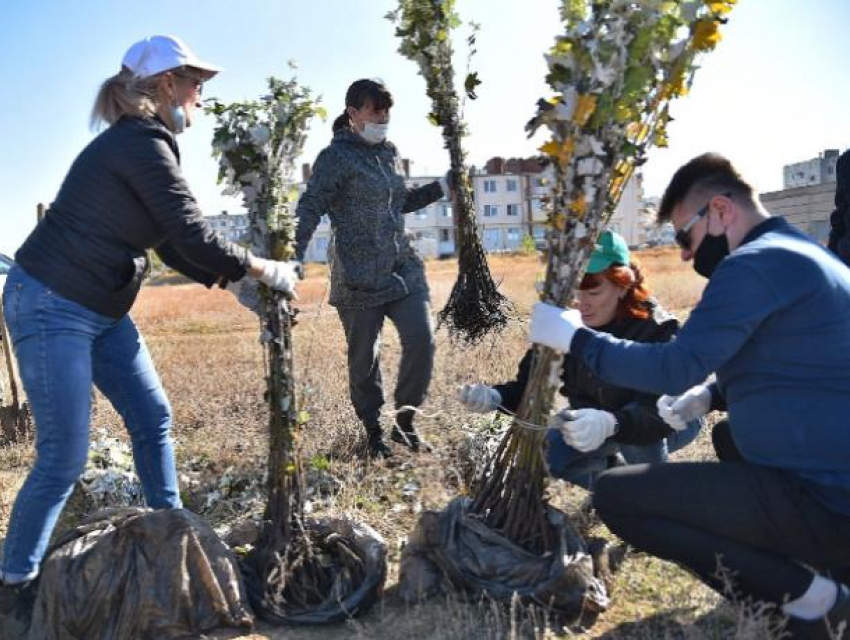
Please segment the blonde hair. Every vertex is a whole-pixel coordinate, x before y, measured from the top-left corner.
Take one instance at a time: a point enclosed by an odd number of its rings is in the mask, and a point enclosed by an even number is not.
[[[93,129],[98,129],[105,125],[111,125],[125,115],[148,117],[152,116],[156,111],[159,103],[157,92],[160,74],[144,78],[137,77],[125,66],[119,73],[107,79],[102,83],[95,100],[91,115],[90,124]]]

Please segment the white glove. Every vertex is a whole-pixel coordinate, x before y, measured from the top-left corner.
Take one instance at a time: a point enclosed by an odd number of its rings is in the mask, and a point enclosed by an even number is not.
[[[297,299],[295,288],[296,283],[298,279],[298,271],[302,264],[297,261],[286,261],[286,262],[255,258],[255,260],[263,260],[259,265],[263,272],[256,279],[270,288],[287,294],[294,299]]]
[[[460,402],[465,405],[468,410],[478,413],[485,413],[496,410],[500,405],[502,401],[502,397],[498,391],[486,385],[480,384],[466,384],[460,389],[459,396]]]
[[[581,452],[588,452],[597,450],[605,441],[615,433],[617,424],[615,416],[611,412],[589,408],[575,410],[567,409],[562,410],[555,414],[549,422],[549,426],[560,431],[563,439],[566,444]]]
[[[545,303],[536,303],[533,308],[528,341],[541,344],[563,353],[569,353],[572,339],[577,329],[583,326],[580,311],[573,309],[567,310]]]
[[[681,431],[685,429],[688,423],[700,418],[710,411],[711,399],[711,392],[707,386],[702,384],[693,387],[680,396],[662,395],[657,402],[658,415],[675,431]]]

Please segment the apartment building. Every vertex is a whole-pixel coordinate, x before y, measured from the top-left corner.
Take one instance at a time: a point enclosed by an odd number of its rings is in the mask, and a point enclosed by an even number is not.
[[[221,214],[206,217],[206,219],[215,231],[229,241],[236,242],[244,241],[248,231],[248,222],[246,214],[231,214],[223,210]]]
[[[840,154],[839,149],[827,149],[815,158],[786,165],[783,168],[783,190],[805,187],[828,183],[834,183],[836,179],[836,164]]]
[[[480,170],[473,169],[471,174],[474,202],[482,243],[486,252],[512,252],[520,249],[526,236],[531,237],[538,248],[545,248],[546,216],[544,200],[550,194],[554,180],[553,167],[545,167],[535,159],[509,159],[493,158]],[[405,215],[405,227],[420,255],[429,258],[449,257],[457,254],[452,202],[445,197],[424,208]],[[641,222],[643,209],[640,179],[637,175],[628,184],[608,226],[622,235],[631,246],[647,242],[645,227]],[[305,253],[305,262],[327,262],[331,228],[329,217],[323,216]],[[220,230],[247,229],[246,215],[224,215],[210,217]],[[415,188],[436,180],[441,176],[407,177],[408,187]],[[304,181],[298,186],[302,194],[310,175],[309,164],[302,168]]]

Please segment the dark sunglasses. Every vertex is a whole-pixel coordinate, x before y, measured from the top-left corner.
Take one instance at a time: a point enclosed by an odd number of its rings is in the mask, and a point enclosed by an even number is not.
[[[174,76],[182,79],[191,81],[195,90],[197,91],[198,95],[202,95],[203,89],[204,80],[197,76],[175,72],[173,72]]]
[[[677,245],[682,249],[686,251],[690,251],[692,243],[690,232],[696,223],[707,215],[710,209],[710,203],[714,196],[712,196],[706,204],[698,210],[690,220],[674,234],[674,239]],[[731,193],[724,193],[720,195],[728,198],[731,197]]]

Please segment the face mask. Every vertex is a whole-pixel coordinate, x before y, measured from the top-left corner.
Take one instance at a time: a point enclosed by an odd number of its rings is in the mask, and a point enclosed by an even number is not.
[[[363,130],[360,134],[368,143],[374,145],[383,142],[387,136],[388,124],[378,124],[367,122],[364,126]]]
[[[170,115],[173,125],[175,135],[184,132],[187,126],[187,122],[185,110],[180,106],[172,106],[170,109]]]
[[[720,263],[730,252],[728,238],[725,232],[718,236],[706,234],[696,251],[694,255],[693,263],[693,267],[696,272],[706,278],[710,278],[714,270]]]
[[[173,104],[168,111],[174,128],[173,133],[178,134],[184,132],[187,126],[187,117],[185,109],[181,105]],[[174,96],[178,95],[177,88],[172,78],[171,88]],[[173,100],[176,102],[176,96]]]

